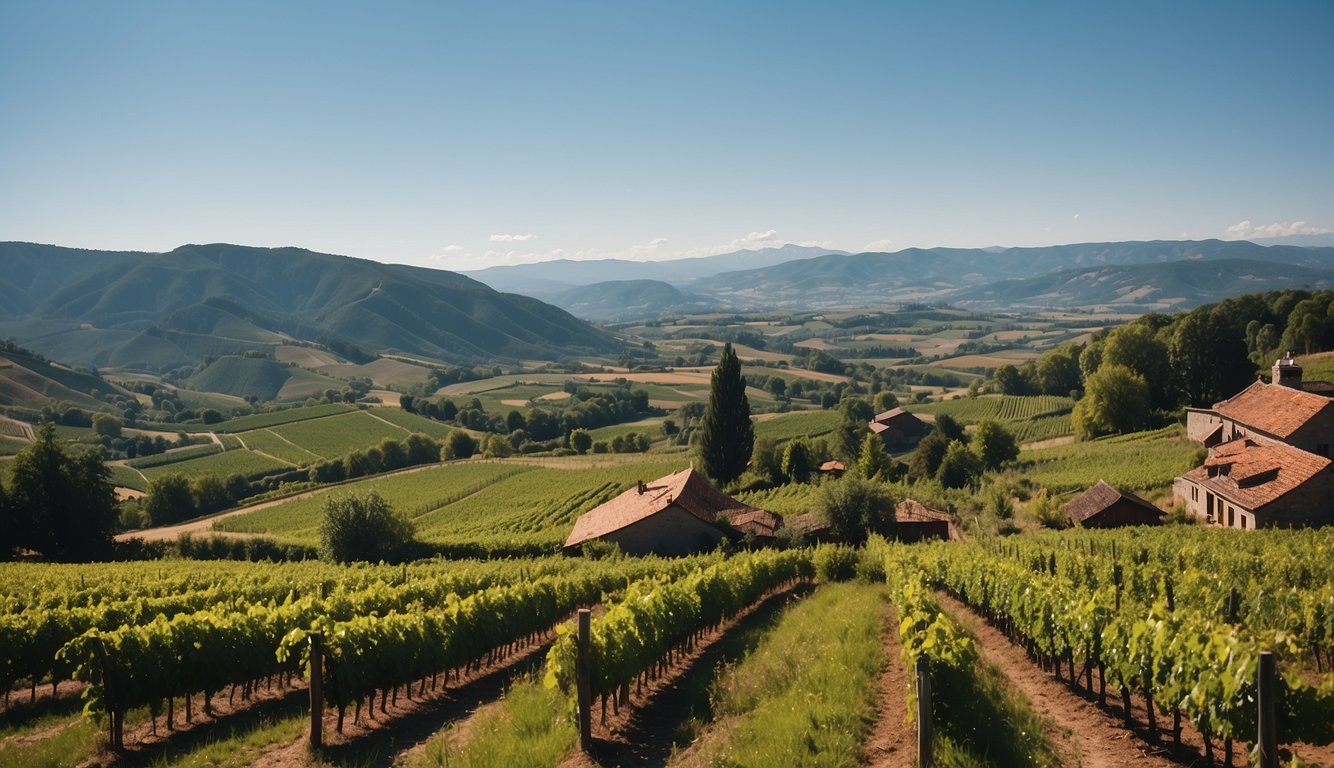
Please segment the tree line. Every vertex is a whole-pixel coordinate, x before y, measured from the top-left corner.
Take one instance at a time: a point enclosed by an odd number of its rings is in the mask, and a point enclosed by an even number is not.
[[[1176,315],[1149,313],[1128,324],[1096,333],[1088,343],[1067,343],[1022,366],[1002,365],[994,374],[994,385],[1002,394],[1063,394],[1077,399],[1072,425],[1081,438],[1136,431],[1172,421],[1181,407],[1206,407],[1232,396],[1255,380],[1256,376],[1287,351],[1303,354],[1334,348],[1334,291],[1289,290],[1238,296]]]

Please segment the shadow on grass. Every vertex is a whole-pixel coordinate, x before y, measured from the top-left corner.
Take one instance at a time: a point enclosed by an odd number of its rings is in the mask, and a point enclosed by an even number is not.
[[[68,716],[78,714],[82,711],[83,701],[79,692],[62,693],[56,697],[46,695],[29,702],[27,695],[11,697],[11,704],[0,712],[0,732],[21,728],[35,721],[51,716]]]
[[[712,717],[709,688],[724,665],[736,663],[756,647],[777,622],[783,611],[791,602],[812,592],[816,588],[806,582],[786,592],[773,595],[704,650],[684,674],[660,690],[633,714],[620,741],[595,741],[588,755],[601,768],[665,764],[674,750],[688,744]]]
[[[1031,766],[1059,766],[1059,759],[1045,739],[1042,721],[1010,687],[1002,674],[984,662],[977,662],[971,670],[942,669],[933,671],[933,711],[939,734],[953,743],[952,747],[965,753],[979,764],[1004,768],[1027,768]],[[973,764],[970,760],[960,759],[959,764]]]
[[[521,679],[545,663],[548,641],[527,650],[524,658],[447,691],[445,695],[426,706],[395,719],[363,736],[338,744],[325,746],[320,754],[324,760],[337,766],[356,766],[360,768],[390,768],[399,752],[424,741],[449,725],[470,715],[480,706],[499,698],[514,681]]]
[[[115,764],[133,767],[170,764],[177,758],[190,753],[209,743],[240,739],[250,732],[279,720],[297,716],[308,710],[308,691],[299,688],[279,697],[265,700],[214,720],[198,719],[188,730],[171,732],[169,736],[159,741],[138,744],[126,750]],[[164,726],[159,726],[158,736],[168,734]],[[179,710],[176,717],[182,716]]]

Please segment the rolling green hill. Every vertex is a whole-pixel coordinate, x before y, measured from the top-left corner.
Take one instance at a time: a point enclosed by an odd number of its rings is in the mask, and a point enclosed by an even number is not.
[[[102,408],[106,406],[92,396],[92,392],[128,394],[125,390],[90,373],[75,370],[37,358],[18,350],[0,348],[0,405],[20,405],[31,408],[37,408],[49,401],[64,401],[89,409]]]
[[[550,296],[549,300],[579,317],[590,320],[610,321],[655,316],[669,312],[691,312],[708,311],[713,303],[689,297],[668,283],[658,280],[621,280],[601,282],[564,291]]]
[[[165,254],[95,252],[19,243],[0,243],[0,259],[8,267],[0,277],[0,296],[23,296],[22,302],[0,302],[0,333],[44,354],[77,365],[163,371],[203,359],[271,347],[292,339],[362,350],[367,359],[380,352],[395,352],[458,363],[497,359],[545,359],[614,351],[619,344],[609,335],[559,309],[527,297],[499,293],[478,282],[454,273],[323,254],[296,248],[266,249],[223,244],[183,246]]]

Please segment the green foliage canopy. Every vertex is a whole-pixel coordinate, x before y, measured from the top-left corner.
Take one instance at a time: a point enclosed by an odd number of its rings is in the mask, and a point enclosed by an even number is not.
[[[697,449],[704,473],[715,482],[726,483],[740,476],[745,470],[752,453],[754,442],[754,429],[750,417],[750,408],[745,389],[746,385],[738,358],[730,343],[726,343],[711,378],[710,398],[699,427]]]
[[[329,498],[324,504],[322,521],[319,530],[321,556],[339,562],[393,560],[402,555],[406,547],[412,542],[415,531],[411,520],[396,511],[374,490],[367,495]]]

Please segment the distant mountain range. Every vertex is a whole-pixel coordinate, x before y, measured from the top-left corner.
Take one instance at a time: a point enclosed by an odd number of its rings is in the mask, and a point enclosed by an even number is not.
[[[105,252],[12,242],[0,244],[0,334],[44,355],[73,365],[161,371],[193,364],[207,356],[234,354],[296,340],[321,343],[345,355],[394,352],[448,362],[470,363],[498,359],[543,359],[615,351],[620,345],[613,337],[566,312],[530,297],[502,293],[457,273],[382,263],[291,248],[256,248],[223,244],[182,246],[168,253]]]
[[[565,259],[518,265],[500,266],[461,272],[498,290],[515,292],[533,296],[554,296],[575,287],[589,286],[596,283],[650,280],[680,285],[726,272],[770,267],[796,260],[828,255],[847,255],[845,251],[826,249],[789,244],[778,248],[738,251],[719,255],[661,261],[637,261],[610,259],[578,261]]]
[[[850,253],[776,249],[711,257],[672,269],[683,262],[600,262],[597,269],[585,269],[586,262],[550,262],[492,269],[473,274],[502,286],[528,282],[534,295],[594,320],[645,318],[684,311],[770,309],[824,309],[909,302],[943,302],[979,309],[1014,309],[1095,307],[1139,312],[1190,307],[1240,293],[1290,287],[1320,288],[1334,285],[1334,247],[1264,246],[1247,241],[1206,240],[1091,243],[1032,248],[908,249],[891,253]],[[627,300],[627,280],[654,279],[676,289],[676,294],[659,285]],[[805,256],[757,266],[797,252]],[[590,281],[576,290],[568,286],[582,278]],[[750,268],[734,268],[750,260]]]

